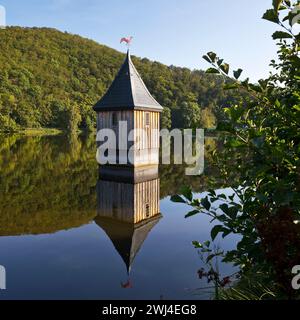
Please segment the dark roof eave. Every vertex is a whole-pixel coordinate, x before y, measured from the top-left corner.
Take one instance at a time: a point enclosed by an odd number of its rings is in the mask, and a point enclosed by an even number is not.
[[[114,107],[110,106],[104,107],[106,106],[99,106],[95,105],[93,108],[95,112],[113,111],[117,111],[136,110],[154,112],[160,112],[160,114],[163,110],[163,107],[159,106],[150,106],[146,105],[134,106],[120,106]]]

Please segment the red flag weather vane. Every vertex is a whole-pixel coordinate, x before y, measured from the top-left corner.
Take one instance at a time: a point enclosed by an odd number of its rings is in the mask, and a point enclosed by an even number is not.
[[[133,38],[132,36],[128,37],[125,37],[121,38],[120,43],[124,43],[123,42],[127,44],[125,45],[129,48],[132,42]]]

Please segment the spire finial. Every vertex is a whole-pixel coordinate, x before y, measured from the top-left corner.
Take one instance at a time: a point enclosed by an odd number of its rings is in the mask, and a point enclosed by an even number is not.
[[[129,52],[129,48],[131,44],[133,37],[131,36],[129,37],[125,37],[121,38],[120,43],[121,43],[125,42]]]

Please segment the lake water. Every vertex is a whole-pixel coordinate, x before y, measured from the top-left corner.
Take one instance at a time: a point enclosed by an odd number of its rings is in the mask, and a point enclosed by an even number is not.
[[[0,264],[6,268],[6,290],[0,290],[0,299],[210,299],[213,293],[196,289],[207,286],[206,281],[198,278],[197,271],[203,266],[196,249],[192,246],[192,241],[196,240],[201,242],[210,239],[211,223],[206,215],[198,215],[185,219],[185,214],[192,209],[185,205],[171,202],[170,196],[179,192],[181,186],[190,185],[198,196],[207,189],[207,183],[214,173],[209,166],[209,151],[219,146],[218,140],[212,138],[206,139],[206,173],[198,177],[187,177],[182,166],[161,166],[159,177],[154,183],[147,186],[157,200],[158,213],[147,220],[137,224],[117,221],[115,216],[107,217],[111,214],[117,216],[125,210],[131,210],[126,201],[132,196],[130,192],[140,192],[131,186],[125,185],[128,194],[121,203],[109,203],[110,199],[119,198],[124,186],[115,181],[99,181],[98,166],[95,157],[96,152],[94,137],[74,137],[70,139],[64,136],[34,137],[10,136],[0,136]],[[224,249],[235,247],[236,239],[229,237],[216,242]],[[223,276],[233,273],[233,267],[222,263],[219,267]]]

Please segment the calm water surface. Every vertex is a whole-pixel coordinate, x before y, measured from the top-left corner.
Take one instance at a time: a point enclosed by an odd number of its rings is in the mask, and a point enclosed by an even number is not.
[[[0,136],[0,264],[6,268],[7,276],[7,290],[0,290],[0,299],[161,299],[210,299],[211,293],[195,289],[208,286],[204,281],[198,279],[197,270],[203,266],[197,252],[190,243],[194,240],[204,241],[210,238],[211,225],[208,217],[200,214],[185,220],[184,215],[191,209],[183,204],[175,204],[170,201],[170,195],[177,193],[182,185],[192,185],[195,193],[200,195],[207,189],[207,181],[214,173],[208,169],[201,177],[186,177],[182,166],[161,166],[158,182],[159,213],[137,227],[127,222],[116,222],[115,217],[126,209],[131,210],[126,201],[130,196],[130,190],[138,191],[129,187],[129,194],[122,204],[109,202],[111,198],[119,198],[120,186],[117,182],[111,181],[104,183],[98,180],[98,168],[95,158],[94,137],[67,138],[62,136],[54,137],[36,137]],[[206,163],[209,164],[209,151],[219,146],[218,141],[211,138],[206,140]],[[223,249],[234,248],[236,239],[228,237],[218,243]],[[223,276],[233,273],[232,265],[220,265]],[[150,195],[156,185],[151,184],[147,187]],[[106,217],[111,213],[111,219]]]

